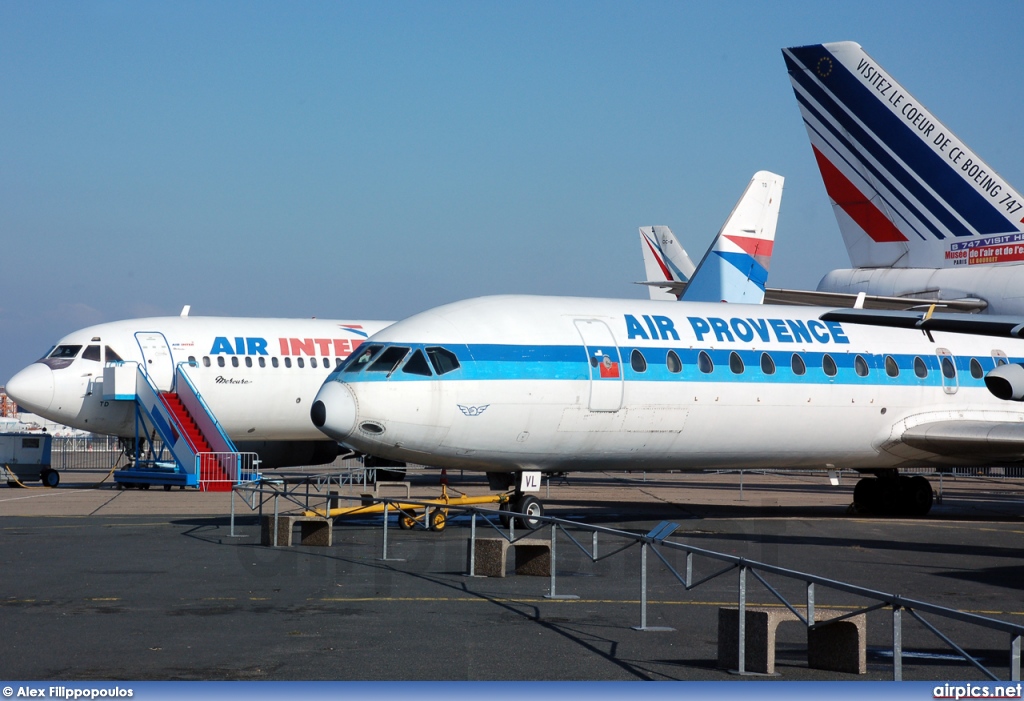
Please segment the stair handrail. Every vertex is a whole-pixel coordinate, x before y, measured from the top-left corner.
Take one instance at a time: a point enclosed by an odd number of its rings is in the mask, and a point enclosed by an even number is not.
[[[173,415],[162,396],[162,392],[154,384],[142,365],[138,365],[136,377],[136,405],[142,411],[159,434],[164,443],[170,450],[176,461],[182,468],[187,470],[194,458],[196,450],[186,432],[182,431],[175,437],[173,427],[167,424],[163,416],[155,416],[143,398],[138,395],[138,383],[140,379],[145,383],[145,388],[151,393],[153,397],[173,419]],[[187,460],[175,451],[179,440],[183,440],[190,453]]]
[[[198,363],[194,361],[181,361],[177,363],[175,375],[175,386],[177,389],[177,382],[179,378],[184,381],[189,391],[198,402],[212,423],[222,441],[228,449],[227,451],[213,451],[216,452],[238,452],[237,448],[233,442],[224,431],[223,427],[185,370],[185,366],[198,367]],[[180,389],[178,393],[180,397]]]

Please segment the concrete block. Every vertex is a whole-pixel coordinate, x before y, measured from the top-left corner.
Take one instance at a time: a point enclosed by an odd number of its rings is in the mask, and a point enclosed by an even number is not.
[[[515,553],[515,571],[516,575],[535,576],[551,576],[551,562],[550,541],[542,539],[521,539],[512,543]]]
[[[479,576],[496,577],[504,577],[505,575],[509,542],[503,538],[476,538],[475,543],[475,574]],[[467,571],[468,569],[468,552],[467,554]],[[470,545],[474,541],[467,541]]]
[[[282,547],[290,547],[292,544],[292,534],[296,516],[278,515],[277,546]],[[261,528],[261,544],[265,546],[273,545],[274,515],[264,515],[262,519]]]
[[[818,627],[807,629],[808,663],[809,668],[855,674],[866,674],[866,614],[860,614],[843,620],[823,625],[824,621],[817,621]],[[828,611],[834,618],[845,614],[842,612]]]
[[[763,674],[775,674],[775,647],[777,627],[784,620],[799,620],[792,612],[784,608],[764,608],[746,607],[745,624],[745,671]],[[739,616],[738,608],[719,608],[718,625],[718,666],[724,668],[734,670],[739,666],[738,652],[739,648],[738,628]]]
[[[328,518],[307,517],[299,520],[300,532],[300,545],[329,547],[332,545],[333,529],[333,524],[332,520]]]

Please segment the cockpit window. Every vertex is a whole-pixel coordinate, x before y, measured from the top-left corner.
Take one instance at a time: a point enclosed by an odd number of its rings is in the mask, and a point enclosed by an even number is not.
[[[122,361],[122,358],[109,346],[105,346],[105,356],[106,362]]]
[[[440,375],[450,372],[459,368],[460,364],[454,353],[442,347],[429,347],[425,349],[427,354],[436,373]]]
[[[378,345],[372,345],[365,348],[361,348],[358,355],[354,356],[353,360],[347,364],[343,371],[347,372],[357,372],[363,369],[384,346]]]
[[[81,345],[62,345],[57,347],[46,357],[61,359],[73,359],[77,356],[82,347]]]
[[[82,356],[83,360],[89,360],[99,362],[101,359],[101,353],[100,346],[96,345],[88,345],[86,348]]]
[[[412,354],[402,369],[403,373],[425,376],[431,376],[432,374],[430,367],[422,351],[417,348]]]
[[[410,349],[407,347],[391,346],[384,349],[380,354],[367,368],[367,372],[385,372],[390,374],[406,356]]]

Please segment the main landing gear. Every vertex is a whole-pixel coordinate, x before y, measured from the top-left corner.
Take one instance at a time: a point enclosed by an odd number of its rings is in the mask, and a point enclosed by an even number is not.
[[[921,475],[909,476],[898,476],[895,470],[878,471],[874,477],[866,477],[859,480],[854,489],[854,506],[857,511],[885,515],[910,516],[924,516],[929,512],[933,502],[933,492],[929,481]]]

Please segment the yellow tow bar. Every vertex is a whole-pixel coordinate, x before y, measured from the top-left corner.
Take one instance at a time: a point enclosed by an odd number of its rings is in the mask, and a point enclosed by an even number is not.
[[[427,527],[433,531],[441,531],[445,528],[448,516],[449,506],[464,506],[488,504],[509,504],[509,493],[472,497],[461,493],[454,497],[449,495],[447,485],[442,485],[442,493],[439,498],[424,500],[420,503],[388,502],[387,507],[389,511],[397,511],[400,529],[408,530],[423,522],[423,517],[427,517]],[[327,510],[310,510],[305,512],[306,517],[343,517],[382,513],[385,509],[385,503],[372,503],[349,507],[335,508]],[[425,514],[417,515],[421,510]]]

